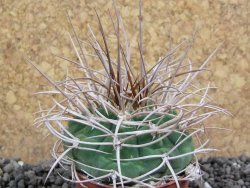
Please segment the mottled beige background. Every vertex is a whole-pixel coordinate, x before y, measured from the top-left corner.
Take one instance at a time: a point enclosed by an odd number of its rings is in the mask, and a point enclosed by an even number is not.
[[[47,133],[46,129],[38,129],[32,126],[34,112],[38,110],[38,99],[44,104],[49,104],[49,100],[45,97],[32,95],[32,93],[45,88],[46,81],[28,64],[23,60],[23,56],[28,57],[53,79],[62,79],[65,75],[67,64],[51,55],[51,52],[69,57],[73,57],[67,34],[70,29],[65,12],[68,10],[79,36],[86,40],[86,27],[88,23],[96,29],[96,20],[94,9],[95,7],[103,19],[104,25],[108,26],[108,9],[112,9],[112,0],[79,0],[75,1],[67,0],[11,0],[0,0],[0,157],[20,157],[27,162],[35,162],[49,158],[49,150],[53,141],[52,137],[46,137]],[[219,126],[233,130],[231,131],[221,131],[215,134],[210,134],[212,138],[211,146],[220,148],[221,152],[213,153],[213,155],[235,156],[244,153],[250,155],[250,120],[250,86],[249,82],[250,72],[249,62],[250,58],[249,23],[249,16],[250,4],[248,0],[177,0],[143,0],[143,19],[145,54],[147,62],[154,62],[167,51],[168,43],[168,34],[170,30],[175,43],[191,35],[195,29],[199,30],[191,57],[195,61],[200,62],[206,58],[209,54],[219,43],[224,42],[222,48],[212,61],[209,66],[213,73],[212,83],[219,87],[210,94],[218,101],[219,105],[229,110],[234,114],[233,118],[223,116],[210,121],[211,126]],[[129,38],[132,42],[132,47],[136,47],[138,34],[137,25],[138,5],[136,0],[119,0],[117,3],[123,17]],[[105,28],[107,33],[111,30],[110,26]]]

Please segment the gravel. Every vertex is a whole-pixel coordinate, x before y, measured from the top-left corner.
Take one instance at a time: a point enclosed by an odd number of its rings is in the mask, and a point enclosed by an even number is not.
[[[219,157],[213,158],[205,158],[200,160],[201,170],[203,174],[202,179],[200,179],[190,183],[190,188],[250,188],[250,158],[245,155],[241,155],[240,157],[234,158],[230,157],[230,158]]]
[[[44,161],[36,165],[27,164],[22,161],[18,158],[6,159],[0,157],[0,188],[72,188],[76,186],[73,183],[67,182],[58,175],[60,174],[67,178],[71,178],[69,171],[66,171],[57,165],[49,177],[46,183],[45,182],[46,177],[48,173],[53,162],[52,160]],[[201,170],[203,175],[201,179],[191,182],[189,187],[192,188],[250,188],[250,157],[243,155],[237,158],[226,158],[222,157],[210,158],[204,158],[200,160]]]
[[[45,184],[45,180],[53,162],[52,160],[44,161],[36,165],[32,165],[24,163],[24,162],[17,158],[13,159],[8,159],[0,158],[0,188],[63,188],[72,188],[76,186],[73,183],[67,182],[58,174],[60,174],[67,178],[71,178],[69,171],[66,171],[57,165],[49,177]]]

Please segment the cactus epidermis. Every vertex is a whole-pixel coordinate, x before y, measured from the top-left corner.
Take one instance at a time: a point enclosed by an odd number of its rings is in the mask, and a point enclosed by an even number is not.
[[[158,167],[162,162],[162,158],[153,158],[131,161],[124,161],[121,159],[128,159],[154,155],[160,155],[168,152],[177,144],[182,141],[182,142],[177,148],[170,152],[168,156],[171,157],[180,155],[192,152],[194,149],[192,138],[188,137],[188,133],[177,132],[173,131],[163,139],[151,145],[136,148],[132,147],[121,147],[120,154],[122,175],[131,178],[138,177]],[[81,147],[96,149],[107,153],[97,153],[96,151],[88,150],[84,150],[76,148],[72,149],[68,154],[68,156],[78,162],[74,163],[79,171],[81,169],[94,177],[99,177],[108,173],[94,168],[117,171],[116,151],[113,145],[96,145],[78,144]],[[95,137],[104,133],[99,130],[75,121],[70,121],[68,125],[68,131],[82,141],[89,142],[113,142],[113,136]],[[184,169],[192,161],[192,155],[187,155],[182,157],[170,160],[170,164],[175,172],[178,172]],[[126,141],[126,144],[140,145],[151,142],[155,139],[159,138],[160,135],[153,135],[150,133],[134,137]],[[159,115],[152,115],[146,119],[156,125],[160,125],[163,123],[172,119],[172,115],[166,115],[162,118],[159,118]],[[119,133],[150,129],[147,126],[132,126],[125,125],[120,127]],[[170,171],[166,165],[164,166],[149,176],[157,178],[166,175],[171,175]],[[114,113],[106,113],[104,109],[100,108],[97,110],[110,119],[117,120],[118,118]],[[110,123],[104,122],[99,122],[104,126],[113,132],[115,132],[116,126]],[[142,116],[131,119],[134,121],[143,121],[146,116]],[[175,115],[175,112],[171,113]]]

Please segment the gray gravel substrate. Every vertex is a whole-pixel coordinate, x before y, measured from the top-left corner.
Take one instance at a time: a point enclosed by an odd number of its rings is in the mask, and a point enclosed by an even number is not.
[[[245,155],[242,155],[236,158],[231,157],[229,158],[220,157],[212,158],[201,159],[200,161],[202,173],[203,173],[202,180],[198,180],[195,182],[191,182],[191,183],[190,187],[195,188],[201,187],[204,188],[250,188],[250,158]]]
[[[25,164],[19,158],[5,159],[0,157],[0,188],[67,188],[71,188],[75,187],[74,184],[67,182],[61,178],[58,174],[70,179],[71,177],[69,171],[66,171],[57,165],[45,184],[45,179],[53,162],[48,160],[40,163],[36,165]],[[190,182],[190,188],[250,188],[250,157],[243,155],[237,158],[224,158],[220,157],[214,158],[201,159],[200,162],[203,175],[203,178],[194,182]]]

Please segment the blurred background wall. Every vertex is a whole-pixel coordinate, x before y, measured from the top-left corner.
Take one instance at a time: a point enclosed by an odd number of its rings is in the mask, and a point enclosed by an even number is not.
[[[25,161],[34,163],[50,157],[49,150],[55,140],[52,136],[47,136],[48,132],[43,128],[36,128],[32,125],[34,118],[33,113],[38,111],[38,100],[45,105],[50,103],[47,97],[34,95],[32,93],[45,89],[47,83],[23,58],[24,56],[29,58],[34,62],[50,77],[56,80],[63,79],[66,73],[67,63],[53,56],[51,52],[64,56],[75,58],[67,34],[70,29],[66,15],[67,10],[80,38],[87,39],[87,23],[95,30],[97,26],[94,8],[99,12],[107,33],[112,30],[108,22],[108,10],[112,8],[112,0],[64,0],[60,1],[52,0],[0,0],[0,7],[0,143],[0,157],[20,157]],[[190,37],[197,28],[197,37],[190,56],[194,62],[201,62],[223,41],[223,46],[212,60],[208,67],[213,73],[209,77],[200,79],[208,79],[219,88],[212,91],[211,95],[221,107],[228,109],[234,117],[221,116],[208,121],[208,125],[231,129],[231,131],[207,131],[208,136],[211,136],[210,146],[221,150],[210,155],[236,156],[244,153],[250,155],[250,86],[249,82],[250,74],[249,59],[250,61],[249,20],[250,4],[248,0],[219,0],[215,1],[209,0],[153,0],[143,0],[143,38],[145,49],[145,58],[148,63],[153,63],[166,53],[169,43],[169,32],[172,36],[174,45],[186,37]],[[132,46],[132,50],[137,48],[138,32],[138,2],[134,0],[117,0],[117,5],[120,10]]]

